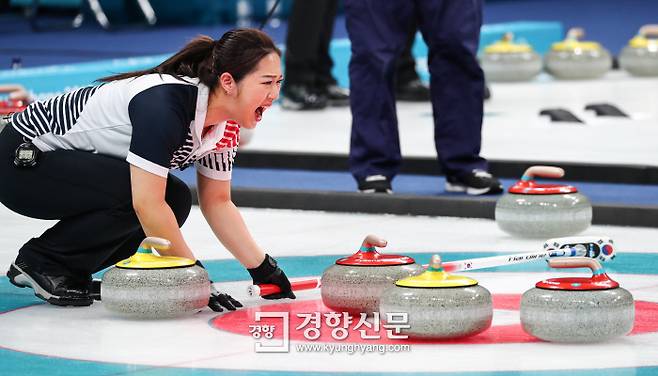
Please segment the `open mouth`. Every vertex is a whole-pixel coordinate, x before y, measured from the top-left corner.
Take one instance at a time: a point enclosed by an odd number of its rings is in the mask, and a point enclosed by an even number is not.
[[[261,106],[259,106],[255,111],[257,121],[261,121],[262,120],[263,112],[265,111],[265,107]]]

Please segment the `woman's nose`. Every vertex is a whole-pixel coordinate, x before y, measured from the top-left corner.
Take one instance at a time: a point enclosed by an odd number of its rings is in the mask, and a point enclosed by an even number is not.
[[[277,100],[279,96],[280,90],[280,86],[276,85],[278,86],[274,86],[272,90],[270,91],[269,95],[272,100],[273,101]]]

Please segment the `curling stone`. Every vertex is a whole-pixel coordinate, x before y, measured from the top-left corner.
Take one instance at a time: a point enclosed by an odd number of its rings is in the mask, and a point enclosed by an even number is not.
[[[539,55],[535,52],[529,44],[521,43],[513,43],[513,33],[505,33],[502,39],[486,47],[481,58],[481,66],[485,74],[486,79],[493,82],[527,81],[536,76],[542,69],[542,61]]]
[[[590,226],[592,218],[592,207],[590,201],[573,186],[556,184],[541,184],[534,181],[534,176],[556,178],[564,177],[564,170],[558,167],[544,166],[534,166],[527,169],[521,179],[508,189],[508,193],[502,196],[497,202],[495,210],[495,221],[504,232],[521,237],[539,238],[564,237],[582,232]]]
[[[351,256],[339,259],[331,266],[324,271],[321,278],[321,297],[325,306],[337,312],[345,312],[356,314],[365,313],[369,314],[378,311],[381,293],[388,287],[392,287],[397,280],[422,273],[424,269],[422,265],[416,264],[414,259],[410,257],[397,255],[386,255],[378,252],[374,247],[385,247],[388,242],[373,235],[368,235],[363,242],[360,250]]]
[[[597,260],[585,257],[559,259],[549,259],[549,265],[554,268],[572,268],[589,267],[594,275],[588,278],[577,277],[548,279],[537,283],[536,287],[525,292],[522,297],[520,310],[522,327],[529,334],[545,341],[560,342],[597,342],[628,334],[633,328],[635,314],[633,297],[630,292],[620,287],[618,283],[609,278]]]
[[[9,115],[16,112],[20,112],[26,109],[27,105],[29,104],[27,100],[17,99],[9,99],[7,100],[0,100],[0,115]]]
[[[158,256],[152,253],[152,249],[159,250],[167,250],[171,243],[167,240],[148,236],[140,245],[137,253],[129,258],[118,263],[103,275],[101,286],[102,305],[110,311],[127,317],[149,319],[178,317],[197,312],[208,305],[210,294],[210,283],[208,275],[205,269],[196,265],[194,260],[179,257],[163,256]]]
[[[633,38],[629,41],[628,45],[624,47],[620,55],[619,60],[620,66],[631,74],[637,76],[658,76],[658,25],[646,25],[639,29],[638,35]]]
[[[601,77],[612,68],[612,59],[610,53],[597,42],[579,40],[584,35],[584,31],[579,28],[574,28],[569,30],[564,41],[553,44],[551,49],[545,56],[545,65],[548,72],[555,77],[561,79],[591,79]]]
[[[486,288],[479,286],[477,281],[468,277],[446,274],[441,265],[441,260],[438,255],[434,255],[426,272],[420,275],[406,278],[396,282],[394,286],[386,289],[382,295],[379,309],[381,317],[385,320],[387,314],[407,312],[409,328],[400,330],[403,334],[417,338],[445,339],[471,336],[482,332],[491,326],[493,314],[492,298],[490,292]]]

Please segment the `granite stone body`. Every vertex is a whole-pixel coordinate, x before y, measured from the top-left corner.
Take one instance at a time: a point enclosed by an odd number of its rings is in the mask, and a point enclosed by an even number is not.
[[[577,52],[570,50],[552,50],[547,53],[544,58],[546,70],[552,75],[559,79],[589,79],[598,78],[602,76],[612,68],[612,58],[607,50],[602,48],[592,50],[584,49]]]
[[[658,49],[640,48],[636,48],[629,46],[623,48],[619,58],[620,67],[635,76],[658,76]]]
[[[539,55],[535,52],[531,51],[526,52],[508,53],[486,53],[482,55],[481,61],[481,65],[487,80],[493,82],[502,82],[525,81],[530,80],[541,72],[543,64]]]
[[[415,288],[396,286],[387,289],[382,295],[380,306],[380,317],[385,320],[387,314],[408,312],[409,329],[402,329],[402,333],[414,338],[449,339],[470,336],[483,332],[491,326],[493,314],[492,299],[490,292],[484,287],[477,285],[463,287],[431,288]]]
[[[148,319],[155,318],[171,318],[187,315],[198,311],[208,304],[210,293],[210,284],[208,275],[205,269],[194,265],[185,267],[152,269],[126,269],[115,267],[109,270],[104,274],[101,286],[102,305],[109,310],[127,317]]]
[[[321,295],[324,305],[337,312],[348,312],[354,314],[366,313],[371,314],[379,310],[379,300],[383,291],[387,288],[393,286],[397,280],[420,274],[425,270],[421,265],[414,263],[403,265],[375,266],[358,266],[332,265],[323,272],[321,279]]]
[[[572,291],[566,290],[553,290],[534,288],[525,292],[522,297],[520,310],[522,327],[529,334],[545,341],[558,342],[597,342],[628,334],[633,327],[635,313],[633,296],[627,290],[620,288],[605,290]]]
[[[495,210],[495,221],[503,231],[516,236],[536,238],[545,238],[569,236],[582,232],[591,225],[592,215],[592,206],[587,197],[579,193],[539,195],[530,195],[509,193],[502,196],[497,202]]]

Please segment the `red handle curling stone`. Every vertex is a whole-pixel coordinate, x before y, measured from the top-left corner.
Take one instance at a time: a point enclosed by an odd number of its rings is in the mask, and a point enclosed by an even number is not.
[[[21,100],[10,99],[8,100],[0,100],[0,115],[7,115],[12,113],[19,112],[23,111],[27,106],[27,101]]]

